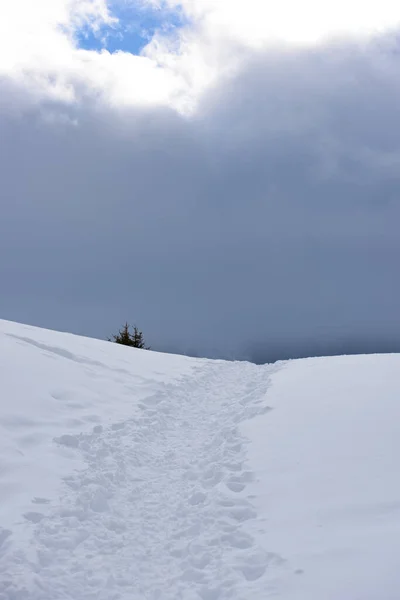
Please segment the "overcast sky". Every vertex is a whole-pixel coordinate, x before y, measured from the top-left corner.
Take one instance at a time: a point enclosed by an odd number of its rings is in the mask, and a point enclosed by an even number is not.
[[[398,38],[400,11],[397,2],[326,1],[210,0],[131,0],[5,0],[0,6],[0,317],[105,339],[126,320],[137,323],[154,349],[259,361],[327,353],[400,350],[400,61]]]

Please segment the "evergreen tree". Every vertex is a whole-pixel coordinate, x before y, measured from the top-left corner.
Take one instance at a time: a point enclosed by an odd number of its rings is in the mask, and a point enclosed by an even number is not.
[[[143,334],[137,327],[138,326],[134,326],[133,331],[133,333],[131,337],[133,343],[133,347],[139,348],[142,349],[146,349]]]
[[[130,332],[130,325],[126,322],[124,326],[119,330],[118,334],[112,336],[112,339],[109,338],[109,340],[119,344],[142,349],[151,349],[145,345],[143,334],[138,328],[137,326],[133,326],[133,333]]]

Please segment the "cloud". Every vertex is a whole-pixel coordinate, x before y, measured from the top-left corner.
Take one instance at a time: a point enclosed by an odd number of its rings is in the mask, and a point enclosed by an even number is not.
[[[389,349],[400,334],[398,315],[400,284],[397,278],[400,140],[398,132],[400,79],[393,36],[299,45],[246,44],[230,30],[231,42],[227,44],[225,34],[205,51],[201,50],[211,31],[192,11],[217,5],[187,3],[187,19],[197,18],[198,28],[182,29],[180,52],[166,49],[170,39],[156,38],[142,57],[79,50],[73,42],[73,12],[60,3],[43,11],[44,21],[32,14],[23,26],[24,33],[43,27],[43,49],[35,37],[39,61],[25,49],[1,58],[0,99],[0,160],[1,194],[0,243],[0,316],[101,337],[111,334],[125,319],[136,319],[154,348],[260,360],[340,349]],[[80,19],[112,19],[112,10],[99,3],[78,14]],[[210,65],[215,77],[207,80],[208,67],[192,74],[196,65]],[[56,32],[57,42],[52,45],[50,32]]]
[[[111,13],[105,0],[43,0],[33,3],[29,0],[17,0],[3,3],[0,8],[0,75],[25,88],[34,101],[55,100],[72,104],[82,101],[86,95],[114,105],[170,105],[182,86],[177,76],[172,72],[159,68],[156,61],[145,56],[138,56],[125,52],[92,51],[79,48],[75,34],[83,28],[89,28],[94,31],[101,29],[104,25],[111,27],[116,26],[117,20]]]
[[[52,99],[72,103],[81,101],[82,87],[90,94],[114,105],[167,106],[187,115],[194,112],[203,94],[224,78],[229,77],[242,68],[251,52],[267,50],[283,44],[312,46],[330,39],[351,35],[363,40],[364,36],[396,29],[400,16],[396,3],[391,0],[366,5],[359,0],[339,0],[335,3],[307,0],[300,3],[289,0],[274,1],[264,0],[134,0],[42,0],[33,3],[29,0],[2,2],[0,9],[0,75],[10,78],[19,85],[25,85],[38,100]],[[88,30],[103,35],[106,29],[117,29],[122,25],[117,18],[122,6],[125,20],[129,19],[129,7],[133,20],[138,11],[145,9],[168,15],[182,14],[182,24],[178,28],[159,25],[149,43],[138,56],[123,51],[91,50],[79,48],[79,32]]]
[[[333,36],[379,34],[397,26],[400,20],[400,13],[397,3],[393,0],[366,3],[361,0],[338,0],[334,3],[326,0],[304,0],[297,2],[290,0],[248,0],[244,2],[240,0],[164,0],[168,6],[180,6],[195,23],[200,22],[202,29],[216,38],[234,39],[254,48],[260,48],[274,41],[283,41],[299,44],[307,44],[326,41]],[[157,4],[159,0],[147,0],[151,4]]]

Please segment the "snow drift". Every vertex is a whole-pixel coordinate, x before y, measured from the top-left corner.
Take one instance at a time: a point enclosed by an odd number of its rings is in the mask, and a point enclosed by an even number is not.
[[[400,357],[396,355],[347,357],[293,361],[266,366],[193,359],[126,348],[104,342],[0,321],[0,600],[262,600],[273,597],[285,600],[394,600],[400,598],[400,434]]]

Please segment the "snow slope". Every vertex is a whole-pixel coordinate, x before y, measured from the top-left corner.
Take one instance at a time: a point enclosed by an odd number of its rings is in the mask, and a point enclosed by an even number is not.
[[[396,355],[312,359],[267,366],[193,359],[124,348],[117,345],[0,321],[0,600],[263,600],[270,597],[285,600],[397,600],[400,596],[400,357]]]

